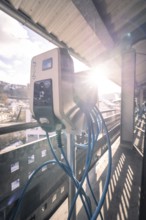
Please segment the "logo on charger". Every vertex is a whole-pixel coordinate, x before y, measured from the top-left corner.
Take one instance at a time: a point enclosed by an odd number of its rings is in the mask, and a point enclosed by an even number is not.
[[[32,79],[35,80],[36,78],[36,62],[34,60],[32,63]]]

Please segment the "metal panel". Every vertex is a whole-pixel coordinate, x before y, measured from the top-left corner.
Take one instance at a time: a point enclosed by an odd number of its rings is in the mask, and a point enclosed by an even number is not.
[[[28,179],[32,172],[34,170],[41,164],[46,161],[52,158],[46,139],[42,139],[42,140],[31,143],[18,148],[0,155],[0,173],[1,177],[0,188],[0,215],[6,216],[7,215],[17,199],[23,186]],[[41,170],[32,183],[29,188],[24,199],[23,205],[19,219],[24,220],[33,218],[33,216],[37,220],[49,218],[49,217],[65,199],[67,195],[68,191],[68,184],[67,179],[64,173],[59,168],[54,165],[50,165]],[[92,166],[103,154],[107,149],[107,145],[105,145],[105,137],[103,136],[98,140],[98,144],[95,148],[92,162]],[[77,149],[77,175],[79,179],[80,179],[84,170],[84,163],[85,159],[86,151],[85,149]],[[112,144],[119,134],[119,119],[116,123],[114,119],[114,124],[110,125],[110,128],[116,125],[109,133]],[[53,145],[60,160],[62,160],[61,154],[57,147],[56,137],[52,137],[51,140]],[[85,137],[77,137],[77,143],[84,143]],[[66,150],[66,138],[67,137],[63,136],[63,144]],[[116,116],[118,120],[119,115],[115,116],[111,116],[112,121]],[[107,123],[110,123],[110,118],[106,118]],[[3,219],[5,220],[5,216]]]
[[[121,125],[122,123],[121,130],[121,144],[127,143],[130,148],[133,144],[134,126],[134,102],[135,82],[135,71],[136,59],[136,55],[135,50],[126,50],[122,55],[123,64],[122,67],[122,90],[121,109]]]

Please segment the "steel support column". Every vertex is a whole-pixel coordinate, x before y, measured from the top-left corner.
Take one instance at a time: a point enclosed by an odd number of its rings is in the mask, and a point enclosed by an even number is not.
[[[130,148],[133,146],[133,141],[134,123],[134,102],[135,82],[135,75],[136,57],[136,53],[134,49],[128,49],[122,53],[122,90],[121,109],[121,144]]]
[[[75,172],[76,168],[76,158],[75,151],[74,136],[73,134],[67,133],[67,152],[68,160],[72,169],[73,173],[77,173]],[[68,210],[70,210],[75,194],[76,191],[75,186],[71,178],[69,176],[69,184],[68,201]],[[72,215],[70,219],[71,220],[76,220],[76,206],[75,204],[74,209],[72,213]]]

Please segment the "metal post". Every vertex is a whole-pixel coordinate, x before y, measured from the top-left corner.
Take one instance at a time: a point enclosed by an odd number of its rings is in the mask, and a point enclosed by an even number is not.
[[[75,174],[75,163],[76,165],[75,156],[75,151],[74,136],[73,134],[67,133],[67,154],[68,160],[73,171]],[[72,203],[72,201],[75,195],[75,188],[74,184],[71,179],[70,177],[69,180],[69,186],[68,201],[68,209],[69,211]],[[75,206],[70,220],[76,220],[76,206]]]
[[[134,125],[134,104],[135,84],[135,73],[136,57],[136,53],[134,49],[131,49],[124,51],[122,58],[122,90],[121,109],[121,145],[126,146],[131,149],[133,146]]]

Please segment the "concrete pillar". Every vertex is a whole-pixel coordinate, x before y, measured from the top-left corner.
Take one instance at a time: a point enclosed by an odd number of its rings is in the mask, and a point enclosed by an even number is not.
[[[122,87],[121,106],[121,145],[124,146],[125,146],[131,149],[133,145],[134,127],[134,105],[135,81],[135,77],[136,57],[136,53],[134,49],[128,49],[122,53]]]

